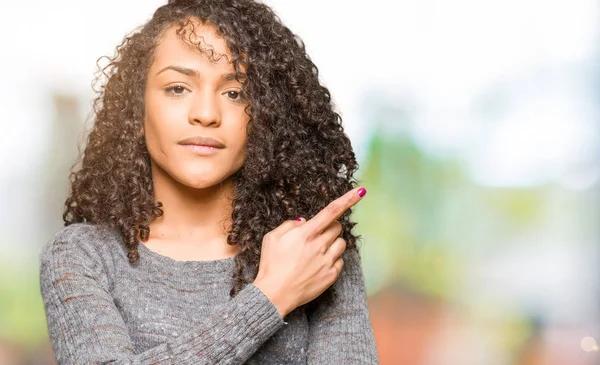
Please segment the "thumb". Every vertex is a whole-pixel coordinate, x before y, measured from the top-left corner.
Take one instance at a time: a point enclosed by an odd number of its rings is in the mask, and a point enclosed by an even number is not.
[[[284,222],[279,226],[272,231],[277,235],[280,236],[301,225],[306,222],[306,219],[299,217],[300,218],[293,219],[289,219]]]

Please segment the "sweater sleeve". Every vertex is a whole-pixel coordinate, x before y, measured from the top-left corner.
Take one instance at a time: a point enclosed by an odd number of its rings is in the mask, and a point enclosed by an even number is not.
[[[326,364],[333,365],[351,365],[355,364],[366,365],[379,364],[378,356],[372,327],[367,306],[364,279],[358,249],[347,249],[342,256],[344,260],[344,266],[342,272],[333,286],[336,292],[335,300],[329,305],[321,304],[308,316],[309,326],[308,365]]]
[[[44,246],[40,256],[40,286],[51,343],[58,364],[243,364],[270,337],[285,323],[276,308],[258,288],[250,284],[240,291],[235,297],[215,308],[201,325],[175,338],[136,355],[127,328],[110,294],[106,267],[92,244],[76,235],[60,232]]]

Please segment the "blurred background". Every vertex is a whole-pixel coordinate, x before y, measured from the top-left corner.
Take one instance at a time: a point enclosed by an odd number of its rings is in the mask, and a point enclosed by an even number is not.
[[[571,365],[600,364],[596,341],[600,341],[599,219],[600,147],[600,2],[593,0],[372,0],[366,3],[338,0],[268,1],[286,24],[303,39],[339,109],[360,162],[359,179],[369,191],[368,198],[355,209],[372,320],[382,365]],[[38,281],[39,249],[62,225],[62,206],[67,193],[67,173],[75,158],[94,94],[90,86],[99,56],[112,54],[124,36],[149,18],[163,0],[116,1],[34,0],[0,4],[0,364],[53,364]]]

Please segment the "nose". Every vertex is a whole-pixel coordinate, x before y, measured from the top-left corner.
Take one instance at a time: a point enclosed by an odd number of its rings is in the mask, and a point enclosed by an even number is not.
[[[215,93],[208,90],[196,92],[196,97],[192,99],[192,104],[190,108],[189,119],[190,124],[201,124],[204,126],[216,126],[220,125],[221,119],[221,113],[218,101],[219,101]]]

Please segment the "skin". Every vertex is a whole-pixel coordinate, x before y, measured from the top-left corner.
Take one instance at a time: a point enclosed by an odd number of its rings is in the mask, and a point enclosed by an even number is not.
[[[154,251],[177,260],[214,260],[236,255],[236,246],[228,245],[226,240],[230,222],[233,187],[231,176],[243,166],[247,124],[250,118],[245,112],[246,103],[238,97],[241,84],[234,79],[223,77],[234,72],[229,51],[223,38],[218,35],[213,27],[196,22],[194,27],[187,28],[193,41],[201,40],[218,53],[229,56],[215,63],[180,39],[173,28],[167,29],[157,47],[154,61],[149,69],[145,94],[145,108],[144,133],[151,160],[155,198],[163,203],[164,215],[154,220],[150,226],[150,237],[144,244]],[[337,220],[345,211],[355,205],[362,197],[357,187],[332,202],[310,220],[286,221],[263,238],[258,274],[253,284],[265,294],[283,317],[297,307],[313,300],[335,282],[343,267],[342,254],[346,247],[346,241],[339,237],[343,227]],[[212,137],[222,142],[226,147],[211,156],[201,156],[178,144],[181,140],[194,136]]]
[[[346,248],[346,241],[339,236],[343,228],[337,220],[343,213],[360,201],[366,192],[365,188],[355,188],[333,201],[308,221],[287,221],[266,235],[263,240],[258,273],[254,283],[273,303],[283,318],[297,307],[307,303],[317,297],[335,282],[341,273],[344,263],[341,257]]]
[[[228,55],[215,62],[185,42],[176,34],[175,27],[167,29],[156,49],[154,60],[149,70],[145,92],[145,112],[144,131],[147,147],[151,158],[153,183],[157,200],[163,202],[164,215],[156,219],[150,226],[151,235],[145,244],[155,251],[178,260],[210,260],[233,256],[237,247],[226,244],[226,240],[231,212],[232,175],[241,168],[244,160],[244,148],[246,140],[246,129],[249,117],[244,110],[246,103],[240,96],[241,84],[234,79],[225,77],[235,72],[229,60],[231,56],[224,39],[217,35],[213,27],[195,22],[193,27],[185,28],[193,42],[203,41],[203,45],[214,49],[216,53]],[[211,137],[223,143],[225,148],[210,156],[200,155],[177,143],[182,140],[194,136]]]

